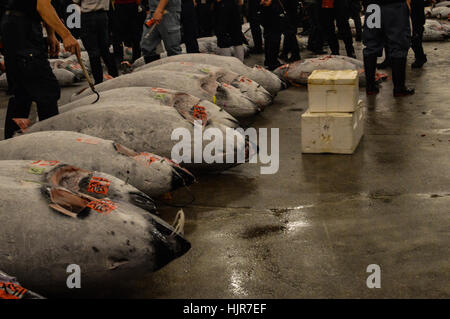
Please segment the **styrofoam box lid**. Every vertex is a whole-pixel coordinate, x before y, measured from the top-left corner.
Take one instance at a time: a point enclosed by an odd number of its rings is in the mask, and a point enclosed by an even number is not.
[[[355,85],[358,81],[358,72],[355,70],[314,70],[308,79],[308,84],[319,85]]]

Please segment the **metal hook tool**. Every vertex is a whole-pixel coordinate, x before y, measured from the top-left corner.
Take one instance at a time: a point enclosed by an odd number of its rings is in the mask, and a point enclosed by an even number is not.
[[[92,80],[87,71],[79,53],[77,53],[77,59],[82,69],[84,75],[87,80],[90,87],[93,93],[95,93],[97,96],[96,100],[91,104],[93,104],[97,103],[99,101],[100,97],[99,93],[98,93]]]

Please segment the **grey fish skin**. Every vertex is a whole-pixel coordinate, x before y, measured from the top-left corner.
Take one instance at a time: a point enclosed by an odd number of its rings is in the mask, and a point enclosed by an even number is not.
[[[101,138],[113,140],[120,144],[139,152],[151,152],[171,159],[172,148],[179,142],[171,140],[171,135],[175,129],[185,128],[194,137],[194,125],[183,117],[174,109],[159,105],[149,107],[147,103],[137,102],[130,102],[125,104],[121,102],[99,103],[92,105],[84,106],[39,122],[27,129],[27,133],[42,131],[73,131]],[[213,163],[209,164],[204,161],[195,164],[192,158],[192,163],[181,163],[184,168],[200,170],[220,170],[238,165],[226,163]],[[204,128],[218,128],[225,137],[226,126],[209,122]],[[247,143],[242,142],[234,148],[234,153],[244,150],[248,147]],[[225,140],[223,150],[227,150],[225,144],[233,142]],[[192,138],[191,149],[194,150],[194,138]]]
[[[239,90],[233,87],[216,82],[215,77],[211,75],[206,75],[190,74],[179,72],[171,72],[160,70],[146,70],[146,71],[127,74],[102,83],[96,86],[97,92],[102,92],[117,88],[130,87],[158,87],[166,89],[170,89],[184,92],[205,100],[215,103],[236,118],[243,118],[253,116],[259,112],[260,108],[246,96],[242,94]],[[79,94],[72,97],[72,102],[86,96],[94,94],[89,90],[85,90]]]
[[[5,299],[21,299],[25,300],[32,299],[45,299],[45,298],[29,290],[24,291],[21,288],[27,289],[24,287],[22,287],[15,277],[10,276],[0,270],[0,300]],[[15,285],[15,291],[11,291],[11,289],[7,287],[10,284]]]
[[[204,107],[206,111],[208,120],[230,127],[235,128],[239,127],[239,122],[227,112],[219,107],[215,104],[206,100],[202,100],[192,95],[178,91],[168,89],[144,87],[125,87],[102,92],[101,99],[101,103],[116,102],[120,101],[124,103],[135,102],[146,102],[150,108],[153,105],[164,105],[172,107],[176,109],[192,110],[196,106]],[[89,105],[97,98],[91,95],[59,107],[60,114],[83,106]]]
[[[136,69],[138,71],[151,68],[158,65],[174,62],[184,62],[203,63],[220,67],[225,68],[240,75],[243,75],[258,83],[273,95],[276,95],[279,91],[283,89],[283,84],[281,80],[271,72],[259,66],[251,68],[242,63],[239,59],[233,57],[217,56],[219,55],[196,53],[198,54],[186,54],[167,57],[147,64]]]
[[[247,96],[255,103],[262,108],[271,104],[273,99],[270,93],[251,79],[220,67],[201,63],[183,62],[174,62],[170,63],[164,64],[151,68],[154,70],[158,70],[179,71],[187,73],[204,74],[211,74],[215,77],[217,82],[230,85],[240,90],[240,92]]]
[[[139,154],[131,150],[126,150],[131,154],[124,154],[115,142],[74,132],[64,131],[53,131],[49,132],[38,132],[15,137],[8,140],[0,141],[0,160],[40,160],[57,161],[70,163],[84,169],[99,171],[112,175],[134,186],[149,196],[154,197],[160,196],[178,188],[192,184],[195,179],[193,175],[167,159],[151,153]]]
[[[47,296],[76,293],[80,296],[128,278],[138,278],[161,268],[174,259],[180,257],[190,249],[190,244],[178,234],[173,235],[173,228],[155,216],[125,201],[116,203],[118,207],[107,215],[90,210],[84,218],[72,218],[55,211],[49,207],[49,200],[42,194],[42,187],[39,183],[21,181],[9,176],[0,176],[0,219],[0,239],[2,243],[1,251],[4,258],[0,259],[0,268],[6,272],[13,274],[19,278],[24,286]],[[69,290],[66,284],[68,276],[67,267],[72,264],[80,265],[82,289]]]

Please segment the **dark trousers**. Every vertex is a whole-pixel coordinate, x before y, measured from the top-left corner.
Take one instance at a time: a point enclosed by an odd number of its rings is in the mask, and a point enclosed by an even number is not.
[[[202,37],[208,37],[213,35],[214,24],[213,21],[213,15],[211,7],[211,0],[198,0],[197,3],[197,13],[199,25],[199,36]]]
[[[141,30],[142,28],[140,22],[138,9],[138,5],[134,3],[128,4],[115,4],[115,8],[111,15],[113,21],[111,21],[113,34],[113,38],[118,39],[115,41],[114,54],[123,61],[123,42],[127,47],[131,46],[133,51],[132,63],[139,58],[141,54],[140,39],[141,41]]]
[[[265,65],[271,70],[272,70],[280,65],[278,58],[280,47],[281,37],[282,31],[282,26],[280,16],[280,8],[276,4],[272,3],[272,6],[263,8],[263,24],[264,30],[265,48]]]
[[[108,16],[106,11],[94,11],[96,12],[85,13],[81,14],[82,40],[90,59],[91,70],[96,84],[103,82],[103,71],[101,61],[102,58],[107,68],[109,74],[114,77],[118,76],[117,66],[112,55],[109,50],[109,41]]]
[[[234,0],[223,0],[220,2],[216,2],[214,5],[215,33],[216,33],[218,46],[220,48],[227,48],[233,46],[238,46],[243,44],[244,37],[242,33],[241,20],[240,10],[239,7]]]
[[[348,20],[348,6],[346,0],[334,1],[334,8],[321,8],[321,23],[323,27],[323,35],[325,39],[327,39],[329,45],[332,52],[332,54],[339,55],[339,44],[336,33],[335,22],[345,44],[347,54],[351,54],[354,53],[353,41],[352,37],[351,30]]]
[[[196,11],[194,5],[193,0],[182,0],[181,19],[181,23],[183,30],[183,35],[182,40],[185,44],[187,53],[199,53],[199,48],[197,40],[198,34],[198,24]]]
[[[261,22],[260,11],[261,13],[260,1],[258,0],[249,0],[248,9],[248,17],[252,36],[254,44],[255,49],[262,49],[263,45],[262,37]]]
[[[392,58],[404,58],[407,56],[411,43],[411,39],[409,17],[409,10],[406,4],[407,3],[399,2],[381,6],[381,28],[369,28],[367,25],[367,18],[371,13],[367,12],[364,26],[363,41],[365,47],[363,51],[364,56],[381,56],[383,48],[386,47],[386,55]]]
[[[57,102],[60,97],[60,87],[50,67],[48,60],[47,47],[42,35],[42,28],[40,22],[30,18],[4,15],[2,21],[1,27],[3,36],[3,41],[5,48],[5,60],[8,77],[11,82],[13,96],[9,101],[6,117],[5,126],[5,139],[12,137],[14,133],[20,129],[13,120],[15,118],[28,118],[30,112],[30,108],[33,101],[37,103],[38,116],[41,121],[58,114],[58,107]]]
[[[308,49],[312,51],[321,51],[323,48],[323,36],[322,25],[320,21],[320,4],[316,2],[317,3],[306,3],[306,10],[309,17],[310,27],[310,34],[308,40]]]
[[[416,59],[423,59],[425,56],[422,43],[423,37],[425,20],[424,7],[424,1],[420,0],[413,0],[411,3],[411,10],[412,32],[411,47],[415,54]]]
[[[297,39],[297,30],[298,32],[297,23],[298,23],[297,18],[298,18],[297,13],[297,8],[295,2],[291,1],[289,2],[285,1],[285,9],[287,14],[283,28],[284,39],[283,48],[283,54],[287,56],[290,52],[293,57],[300,57],[300,51]]]

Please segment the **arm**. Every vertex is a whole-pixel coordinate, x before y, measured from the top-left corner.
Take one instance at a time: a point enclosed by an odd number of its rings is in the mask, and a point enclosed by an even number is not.
[[[54,57],[58,56],[60,49],[59,42],[56,37],[54,29],[51,28],[51,27],[44,23],[47,33],[47,40],[49,47],[49,51],[50,57]]]
[[[156,24],[159,24],[161,21],[163,17],[163,13],[167,5],[169,0],[160,0],[160,1],[153,16],[153,20],[154,19]]]
[[[51,0],[37,0],[37,10],[44,22],[47,28],[54,36],[54,32],[58,33],[58,34],[62,39],[66,50],[71,52],[71,53],[79,55],[81,51],[80,47],[77,41],[73,37],[68,29],[64,25],[59,18],[55,10],[51,4]]]

